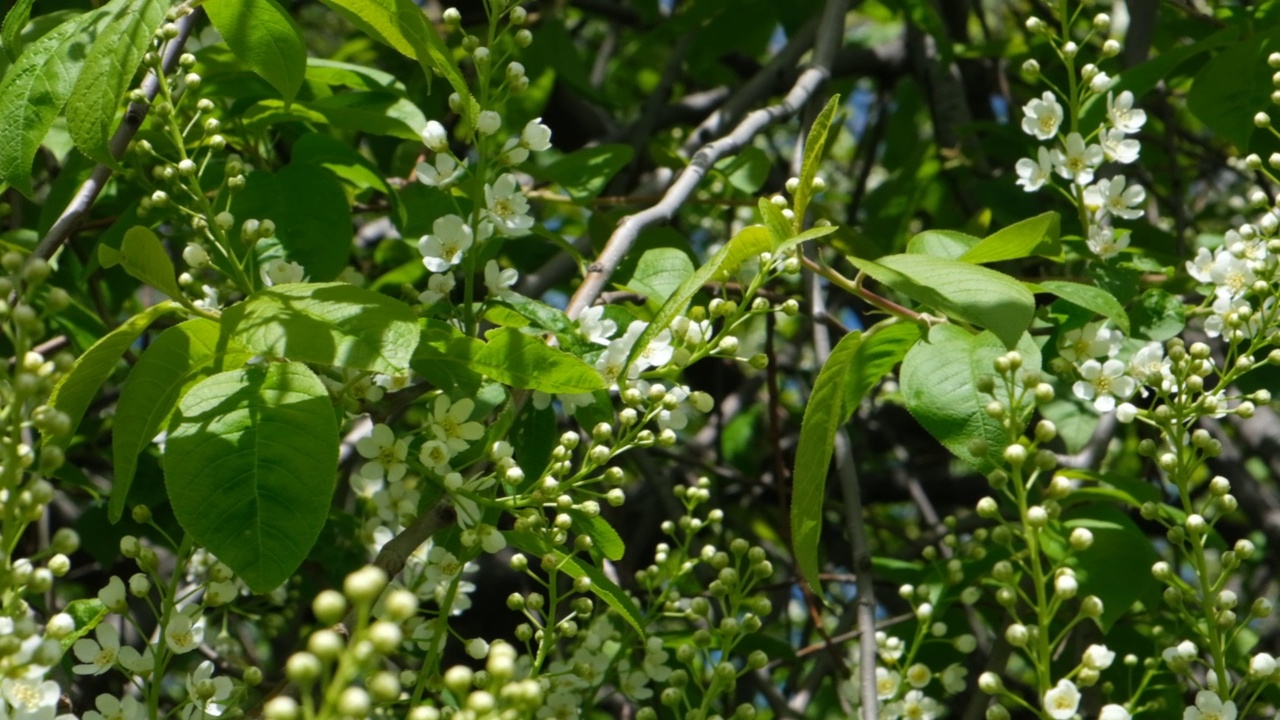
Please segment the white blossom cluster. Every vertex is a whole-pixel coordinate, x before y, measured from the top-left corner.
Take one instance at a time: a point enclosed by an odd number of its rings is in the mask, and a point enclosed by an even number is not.
[[[1095,176],[1105,161],[1129,165],[1138,159],[1141,144],[1133,137],[1147,121],[1146,112],[1134,106],[1135,98],[1131,92],[1111,93],[1116,80],[1092,64],[1087,64],[1079,70],[1083,85],[1076,97],[1067,99],[1070,117],[1054,91],[1050,90],[1023,105],[1022,131],[1047,144],[1039,147],[1035,158],[1023,158],[1016,163],[1017,184],[1029,192],[1035,192],[1058,179],[1066,183],[1065,193],[1078,207],[1088,222],[1087,247],[1101,259],[1113,257],[1128,246],[1128,235],[1112,226],[1114,218],[1135,219],[1144,214],[1140,206],[1146,197],[1144,188],[1119,174],[1100,179]],[[1087,98],[1105,95],[1107,119],[1096,129],[1085,136],[1076,127],[1078,110]],[[1073,42],[1062,52],[1068,62],[1073,62],[1076,50]]]

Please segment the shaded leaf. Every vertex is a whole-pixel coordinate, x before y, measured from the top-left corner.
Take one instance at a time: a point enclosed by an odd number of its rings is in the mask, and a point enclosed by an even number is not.
[[[203,5],[213,24],[237,58],[250,70],[271,84],[288,103],[293,100],[302,84],[306,70],[306,48],[299,28],[290,15],[274,0],[206,0]]]
[[[595,369],[577,357],[559,349],[550,347],[538,337],[525,335],[515,328],[501,328],[489,334],[487,341],[472,359],[471,367],[504,384],[517,388],[535,390],[550,394],[559,393],[569,394],[586,393],[606,387],[605,381]]]

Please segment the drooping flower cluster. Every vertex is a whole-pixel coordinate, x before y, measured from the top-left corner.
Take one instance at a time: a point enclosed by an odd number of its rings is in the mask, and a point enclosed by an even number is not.
[[[1105,161],[1128,165],[1137,160],[1141,148],[1138,140],[1132,137],[1146,122],[1146,112],[1134,106],[1135,96],[1128,90],[1115,94],[1111,90],[1116,81],[1091,63],[1080,68],[1081,87],[1066,99],[1066,110],[1053,90],[1049,90],[1022,106],[1022,131],[1049,145],[1039,147],[1035,158],[1023,158],[1016,163],[1017,184],[1029,192],[1035,192],[1054,181],[1055,176],[1067,184],[1065,192],[1079,208],[1086,223],[1088,248],[1101,259],[1113,257],[1129,245],[1128,234],[1113,227],[1114,218],[1135,219],[1143,214],[1141,206],[1146,196],[1144,188],[1119,174],[1097,179],[1097,173]],[[1105,94],[1106,118],[1099,127],[1085,136],[1077,128],[1081,109],[1087,99]],[[1066,62],[1073,64],[1078,47],[1068,42],[1061,51]],[[1119,49],[1108,41],[1103,53],[1104,57],[1115,54]],[[1030,60],[1026,69],[1038,72],[1038,66]],[[1095,25],[1106,25],[1110,20],[1095,21]],[[1067,69],[1074,74],[1074,66]]]

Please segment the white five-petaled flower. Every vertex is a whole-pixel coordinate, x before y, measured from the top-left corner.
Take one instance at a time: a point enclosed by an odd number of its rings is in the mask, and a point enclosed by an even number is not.
[[[1115,97],[1108,93],[1107,104],[1107,114],[1112,126],[1126,134],[1133,134],[1138,132],[1145,123],[1147,118],[1145,111],[1133,107],[1134,99],[1132,92],[1125,90]]]
[[[184,706],[182,713],[182,720],[200,720],[206,716],[217,717],[223,715],[235,688],[231,680],[225,676],[213,677],[214,666],[211,661],[205,660],[189,675],[186,684],[191,704]],[[202,697],[198,687],[206,681],[212,681],[213,694],[207,697]]]
[[[115,666],[120,650],[119,634],[116,628],[109,623],[99,623],[95,631],[96,640],[85,638],[76,641],[72,647],[73,653],[83,663],[73,667],[73,673],[83,675],[89,674],[96,675],[103,674]]]
[[[1085,667],[1094,670],[1100,671],[1108,669],[1114,661],[1115,657],[1115,652],[1111,650],[1104,645],[1096,644],[1091,644],[1085,651],[1083,655],[1082,662]]]
[[[1065,332],[1058,340],[1059,353],[1062,357],[1072,362],[1080,362],[1088,359],[1112,355],[1118,351],[1120,343],[1123,339],[1121,334],[1108,328],[1106,321],[1087,324],[1083,327]]]
[[[1189,275],[1194,279],[1201,283],[1212,283],[1212,278],[1211,273],[1215,260],[1214,254],[1206,248],[1202,247],[1198,249],[1195,258],[1184,263]]]
[[[445,394],[439,394],[434,402],[430,428],[435,438],[447,446],[452,455],[466,450],[471,442],[478,440],[484,436],[484,427],[480,422],[468,421],[476,405],[472,399],[466,397],[454,403]]]
[[[451,274],[433,274],[428,278],[426,290],[419,294],[418,300],[425,305],[431,305],[447,297],[452,291],[456,284],[456,278]]]
[[[1016,184],[1024,188],[1025,192],[1033,192],[1044,186],[1050,180],[1054,167],[1053,156],[1048,148],[1041,146],[1038,150],[1038,160],[1027,158],[1019,159],[1015,166],[1018,177]]]
[[[505,165],[510,166],[518,165],[526,161],[529,155],[529,150],[520,144],[520,139],[512,137],[508,139],[504,145],[499,156],[499,161]]]
[[[1174,377],[1171,371],[1171,361],[1164,356],[1162,344],[1153,341],[1141,348],[1133,354],[1129,361],[1130,375],[1140,382],[1158,388],[1166,393],[1174,388]]]
[[[476,534],[482,548],[487,553],[493,554],[499,552],[508,546],[505,537],[499,529],[491,525],[483,524],[478,524],[475,529]]]
[[[882,700],[892,699],[897,693],[901,682],[901,677],[899,673],[884,667],[877,667],[875,672],[876,678],[876,689],[877,697]]]
[[[1134,139],[1127,138],[1124,132],[1118,129],[1108,129],[1100,133],[1100,144],[1103,149],[1106,159],[1124,164],[1128,164],[1137,160],[1140,152],[1140,142]]]
[[[202,643],[204,638],[205,622],[203,616],[194,622],[185,612],[175,612],[165,628],[164,635],[166,643],[172,652],[176,654],[182,654],[195,649]]]
[[[954,663],[944,669],[940,677],[942,683],[945,691],[949,694],[955,695],[964,691],[966,687],[966,683],[965,678],[968,672],[966,667],[959,663]]]
[[[491,259],[486,264],[484,272],[484,278],[486,289],[491,297],[502,299],[514,297],[516,293],[510,289],[518,279],[518,272],[513,268],[501,268],[497,261]]]
[[[1222,701],[1217,693],[1207,690],[1202,690],[1197,693],[1195,705],[1184,710],[1183,720],[1235,720],[1237,716],[1237,707],[1233,701]]]
[[[361,456],[369,460],[361,466],[357,479],[353,478],[352,483],[360,495],[368,497],[383,487],[384,481],[394,483],[403,478],[407,471],[406,459],[409,442],[406,438],[397,439],[390,427],[384,424],[375,424],[368,435],[356,441],[356,450]]]
[[[1130,232],[1126,231],[1119,232],[1105,223],[1095,223],[1090,227],[1089,234],[1086,244],[1090,251],[1099,257],[1105,259],[1115,256],[1129,245]]]
[[[1075,684],[1068,680],[1062,679],[1052,688],[1046,691],[1043,700],[1044,710],[1055,720],[1070,720],[1075,714],[1079,705],[1081,695]]]
[[[452,155],[443,152],[436,155],[433,163],[422,162],[417,164],[415,173],[418,180],[428,186],[446,189],[459,179],[465,170],[465,166],[458,163]]]
[[[925,695],[921,690],[915,689],[907,692],[900,704],[901,708],[901,717],[907,720],[933,720],[940,716],[942,709],[934,699]]]
[[[1073,391],[1077,397],[1092,402],[1099,412],[1109,412],[1115,408],[1118,399],[1128,398],[1136,390],[1137,384],[1135,380],[1125,374],[1125,364],[1118,359],[1109,359],[1104,364],[1092,359],[1084,362],[1079,369],[1082,379],[1073,383]]]
[[[267,286],[272,286],[291,283],[305,282],[306,276],[305,269],[300,264],[277,258],[266,262],[260,269],[260,274],[263,281]]]
[[[1107,704],[1101,710],[1099,716],[1099,720],[1131,720],[1131,715],[1124,706],[1116,704]]]
[[[616,332],[617,326],[615,322],[604,317],[605,309],[604,305],[596,305],[586,309],[578,316],[579,334],[593,344],[605,346],[609,345],[611,336]]]
[[[60,689],[56,682],[49,680],[42,681],[37,678],[6,678],[0,684],[0,694],[11,708],[10,720],[53,720],[60,695]]]
[[[96,710],[89,710],[84,713],[83,720],[143,720],[146,716],[146,708],[133,697],[128,695],[119,698],[109,694],[101,694],[95,700]]]
[[[1109,179],[1101,180],[1085,189],[1083,196],[1085,207],[1091,211],[1102,211],[1126,219],[1136,219],[1143,214],[1142,209],[1135,207],[1145,199],[1145,189],[1137,184],[1126,186],[1125,176],[1116,176]]]
[[[1243,297],[1251,288],[1257,278],[1249,262],[1238,257],[1228,252],[1219,252],[1216,257],[1214,262],[1209,271],[1210,280],[1214,285],[1214,294],[1218,297],[1234,301]]]
[[[1063,109],[1051,91],[1045,91],[1041,98],[1031,100],[1023,107],[1024,117],[1021,124],[1023,131],[1042,141],[1052,139],[1056,134],[1062,122],[1064,114]]]
[[[1054,150],[1055,169],[1060,176],[1081,185],[1088,185],[1093,179],[1095,169],[1103,162],[1105,155],[1102,147],[1097,144],[1087,144],[1079,133],[1072,132],[1065,138],[1063,150]]]
[[[434,273],[444,272],[461,261],[463,253],[473,245],[474,234],[471,228],[461,216],[451,214],[436,219],[433,224],[433,234],[426,235],[421,238],[418,245],[425,267]]]
[[[435,473],[443,475],[449,473],[450,469],[449,462],[453,455],[449,448],[444,442],[437,440],[427,440],[419,449],[419,459],[422,464]]]
[[[514,175],[507,173],[499,177],[492,185],[485,184],[486,214],[500,233],[510,236],[524,235],[533,227],[534,221],[529,212],[528,202],[522,192]]]
[[[521,145],[534,152],[540,152],[550,148],[551,131],[549,127],[541,123],[541,117],[528,121],[522,131],[520,139]]]

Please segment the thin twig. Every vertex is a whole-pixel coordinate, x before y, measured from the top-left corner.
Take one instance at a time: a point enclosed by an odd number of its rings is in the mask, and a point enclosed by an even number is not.
[[[69,239],[105,187],[113,171],[110,166],[100,163],[95,166],[46,235],[38,244],[33,252],[33,256],[48,259]],[[161,80],[155,69],[150,69],[140,87],[147,101],[130,103],[119,126],[109,142],[108,149],[113,158],[120,160],[146,117],[152,101],[158,93]],[[203,17],[203,9],[197,8],[177,21],[178,34],[167,44],[161,61],[161,72],[167,76],[175,70],[186,43],[198,21]]]

